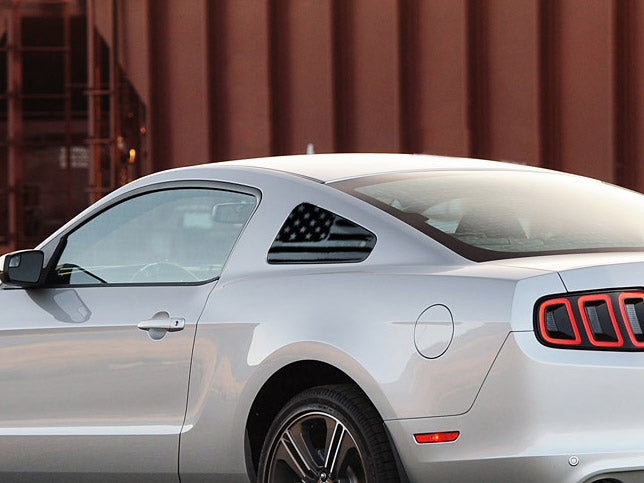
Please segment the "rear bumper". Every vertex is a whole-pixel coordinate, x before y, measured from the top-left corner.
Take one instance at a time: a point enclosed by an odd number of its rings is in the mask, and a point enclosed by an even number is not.
[[[532,332],[516,332],[509,335],[494,363],[471,409],[463,415],[385,421],[411,481],[447,481],[588,482],[610,477],[622,482],[644,481],[644,353],[624,353],[553,349],[540,345]],[[460,435],[456,442],[420,445],[413,440],[413,433],[460,430]]]

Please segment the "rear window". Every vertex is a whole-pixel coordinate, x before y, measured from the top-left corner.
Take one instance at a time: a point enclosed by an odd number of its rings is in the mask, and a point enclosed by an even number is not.
[[[576,176],[547,172],[471,171],[467,172],[422,172],[388,174],[336,182],[331,185],[378,207],[422,231],[461,255],[476,261],[554,254],[613,251],[644,251],[644,223],[641,215],[644,211],[644,195],[598,181]]]

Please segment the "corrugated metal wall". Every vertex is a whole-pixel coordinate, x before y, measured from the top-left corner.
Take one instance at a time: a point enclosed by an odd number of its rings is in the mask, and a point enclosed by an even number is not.
[[[118,1],[124,69],[150,107],[152,161],[156,168],[263,155],[303,153],[308,142],[314,143],[317,152],[350,151],[418,152],[508,160],[567,170],[644,190],[642,135],[644,106],[644,3],[633,0],[216,0]]]

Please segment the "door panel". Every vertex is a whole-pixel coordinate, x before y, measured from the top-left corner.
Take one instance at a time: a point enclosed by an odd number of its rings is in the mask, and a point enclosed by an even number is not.
[[[121,476],[128,481],[133,475],[150,476],[152,481],[177,481],[178,440],[185,411],[190,358],[196,323],[208,295],[215,283],[193,286],[49,288],[45,289],[0,289],[0,305],[3,313],[0,331],[0,452],[2,461],[0,479],[14,472],[20,472],[52,473],[64,479],[72,470],[77,478],[84,474],[94,482],[102,475]],[[168,332],[159,340],[153,340],[148,332],[137,328],[137,324],[162,311],[185,320],[185,329],[175,332]]]
[[[256,195],[223,189],[199,187],[155,186],[148,191],[126,196],[61,236],[45,287],[28,289],[0,287],[0,480],[68,480],[178,481],[179,436],[185,415],[191,355],[197,321],[234,245],[257,202]]]

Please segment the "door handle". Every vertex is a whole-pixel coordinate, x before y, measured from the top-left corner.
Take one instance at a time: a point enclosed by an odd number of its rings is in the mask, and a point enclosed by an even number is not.
[[[163,329],[172,332],[183,330],[185,327],[185,319],[181,318],[172,317],[164,320],[155,319],[147,320],[143,321],[138,324],[138,328],[143,330],[158,329]]]
[[[184,329],[185,325],[185,319],[178,317],[170,317],[167,312],[160,312],[155,314],[152,319],[142,321],[136,326],[140,329],[156,334],[167,332],[176,332]]]

